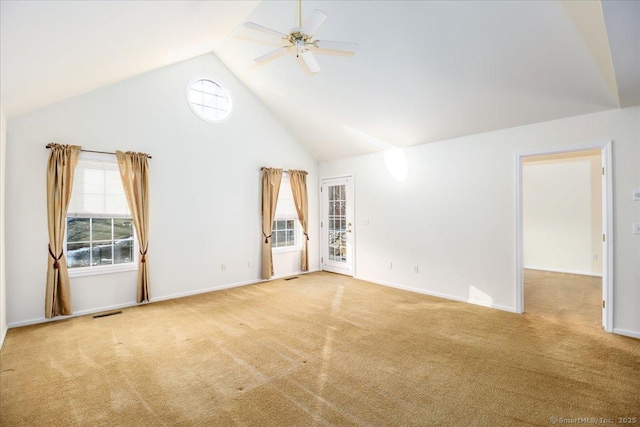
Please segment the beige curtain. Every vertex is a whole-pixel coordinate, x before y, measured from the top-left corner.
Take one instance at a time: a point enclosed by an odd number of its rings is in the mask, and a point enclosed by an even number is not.
[[[275,214],[278,197],[282,176],[282,169],[275,169],[263,168],[262,191],[262,230],[263,236],[262,251],[261,274],[262,279],[269,279],[274,275],[271,242],[272,227]]]
[[[149,193],[148,170],[148,155],[144,153],[126,152],[117,151],[116,153],[122,181],[124,189],[135,227],[140,248],[140,256],[138,270],[137,293],[137,302],[139,303],[150,300],[150,290],[149,269],[147,260],[149,220]]]
[[[75,168],[82,147],[70,145],[61,145],[52,143],[46,146],[51,149],[47,171],[47,204],[49,248],[45,303],[45,317],[50,318],[61,315],[69,315],[73,312],[72,308],[69,277],[63,247],[66,228],[66,216],[72,192]]]
[[[308,198],[306,179],[307,172],[298,170],[290,170],[289,173],[290,182],[294,201],[299,220],[301,224],[305,238],[303,243],[303,247],[301,259],[301,271],[308,271]]]

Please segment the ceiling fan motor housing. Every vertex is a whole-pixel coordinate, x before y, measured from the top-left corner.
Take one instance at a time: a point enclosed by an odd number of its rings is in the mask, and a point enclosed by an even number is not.
[[[329,41],[313,40],[313,36],[328,16],[320,10],[314,10],[308,20],[291,29],[289,34],[285,34],[260,25],[252,22],[246,22],[244,26],[266,33],[279,36],[281,39],[289,42],[290,46],[283,46],[271,52],[256,58],[256,62],[265,62],[287,52],[289,48],[296,47],[296,56],[302,57],[309,71],[313,73],[317,73],[321,70],[311,51],[308,47],[309,45],[315,48],[322,48],[346,52],[353,53],[357,50],[357,44],[352,43]]]

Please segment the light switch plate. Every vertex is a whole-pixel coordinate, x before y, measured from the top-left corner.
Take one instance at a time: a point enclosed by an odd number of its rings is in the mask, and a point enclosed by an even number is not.
[[[633,200],[636,201],[640,201],[640,189],[634,189],[633,192]]]
[[[640,223],[634,223],[633,226],[633,234],[638,235],[640,235]]]

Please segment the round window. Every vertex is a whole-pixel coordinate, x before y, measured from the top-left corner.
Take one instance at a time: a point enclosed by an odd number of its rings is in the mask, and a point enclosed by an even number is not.
[[[192,80],[187,89],[187,95],[190,107],[196,115],[205,120],[211,122],[218,122],[227,118],[231,111],[231,98],[227,90],[217,83],[209,78],[205,77],[200,77]]]

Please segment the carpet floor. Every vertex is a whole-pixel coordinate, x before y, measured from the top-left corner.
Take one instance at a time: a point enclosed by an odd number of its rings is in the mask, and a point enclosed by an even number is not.
[[[312,273],[289,281],[279,280],[124,309],[122,314],[94,319],[88,316],[9,330],[0,358],[0,425],[5,426],[339,426],[522,425],[547,426],[582,417],[618,421],[618,417],[640,417],[640,340],[605,333],[596,322],[571,322],[568,314],[555,317],[543,303],[536,312],[535,291],[525,293],[527,313],[521,315],[384,287],[329,273]]]
[[[540,317],[550,321],[560,322],[566,324],[589,326],[601,329],[603,324],[602,317],[602,278],[598,277],[525,269],[524,276],[525,312],[535,317]]]

